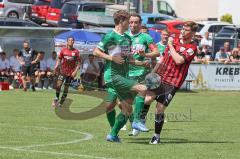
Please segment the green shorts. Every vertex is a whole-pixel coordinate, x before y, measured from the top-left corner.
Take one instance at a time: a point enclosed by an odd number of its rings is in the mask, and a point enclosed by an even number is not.
[[[140,76],[130,76],[129,79],[136,81],[139,83],[143,84],[145,80],[145,78],[147,74],[144,74]]]
[[[113,79],[112,77],[112,82],[107,85],[108,88],[113,88],[116,92],[117,96],[120,100],[133,99],[134,99],[137,93],[131,90],[133,86],[137,84],[139,82],[129,79],[128,79],[119,75],[115,75]]]
[[[105,101],[108,102],[110,102],[111,103],[116,101],[117,99],[117,94],[113,87],[112,88],[111,84],[107,83],[109,84],[106,84],[107,88],[107,96]]]

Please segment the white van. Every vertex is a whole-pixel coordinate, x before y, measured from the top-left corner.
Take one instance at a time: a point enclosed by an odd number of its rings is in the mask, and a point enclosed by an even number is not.
[[[172,8],[174,7],[171,2],[173,1],[169,0],[130,0],[131,6],[135,8],[137,13],[142,14],[163,14],[173,16],[173,17],[177,17],[177,16],[174,9]],[[127,0],[116,0],[117,4],[124,5],[126,5]]]
[[[32,4],[33,4],[34,0],[0,0],[0,17],[18,18],[22,18],[26,12],[27,8]]]

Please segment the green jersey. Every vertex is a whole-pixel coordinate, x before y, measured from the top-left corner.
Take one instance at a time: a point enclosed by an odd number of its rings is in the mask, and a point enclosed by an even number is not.
[[[166,45],[161,44],[163,43],[158,42],[157,44],[158,50],[161,56],[163,56],[164,52],[166,48]],[[159,62],[159,57],[157,59]]]
[[[123,77],[128,77],[129,68],[129,64],[128,55],[130,54],[131,46],[131,41],[130,37],[126,34],[121,35],[114,30],[113,31],[105,35],[104,37],[98,45],[97,47],[101,50],[107,54],[112,55],[110,56],[116,55],[120,55],[123,57],[124,57],[125,62],[122,64],[118,64],[112,61],[106,61],[104,71],[104,79],[106,83],[112,82],[112,77],[116,77],[116,75],[119,75]]]
[[[145,33],[139,33],[134,35],[129,32],[127,33],[131,38],[132,46],[132,50],[133,58],[139,61],[143,61],[147,59],[146,58],[139,55],[138,52],[140,50],[144,50],[147,54],[150,50],[150,48],[149,48],[151,44],[154,44],[153,40],[151,36]],[[129,76],[141,76],[147,74],[150,70],[151,69],[142,66],[138,66],[130,64],[129,68],[130,66]]]

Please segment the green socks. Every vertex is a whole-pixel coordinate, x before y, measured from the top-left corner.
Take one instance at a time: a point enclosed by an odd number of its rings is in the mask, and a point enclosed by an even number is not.
[[[137,95],[135,98],[134,114],[134,122],[140,122],[140,117],[143,109],[144,103],[145,98]]]
[[[121,111],[120,114],[117,116],[116,121],[111,131],[111,135],[113,136],[117,136],[120,130],[126,123],[128,119],[128,116],[124,115]]]
[[[114,126],[115,122],[116,114],[116,110],[114,109],[111,111],[106,113],[108,122],[109,122],[111,128]]]

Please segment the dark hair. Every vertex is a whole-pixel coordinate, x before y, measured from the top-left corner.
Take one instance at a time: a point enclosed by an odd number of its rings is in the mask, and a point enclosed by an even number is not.
[[[26,43],[28,44],[30,43],[26,40],[22,43]]]
[[[46,53],[44,51],[40,51],[39,53],[44,55]]]
[[[75,42],[75,38],[72,36],[68,36],[67,38],[67,42],[69,39],[73,39]]]
[[[133,13],[129,16],[132,17],[138,17],[139,19],[140,24],[142,21],[142,19],[140,15],[136,13]]]
[[[191,31],[196,32],[198,28],[198,24],[192,21],[186,21],[184,24],[184,26],[186,26],[191,28]]]
[[[2,55],[6,55],[6,52],[2,51],[4,52],[1,52]]]
[[[57,54],[57,52],[55,51],[53,51],[52,54]]]
[[[115,12],[113,16],[115,25],[117,25],[121,22],[127,20],[129,20],[130,16],[130,15],[127,11],[123,10],[118,10],[120,11]]]
[[[13,52],[19,52],[19,49],[15,48],[14,47]]]
[[[162,32],[167,32],[169,35],[170,33],[168,29],[163,29]]]

